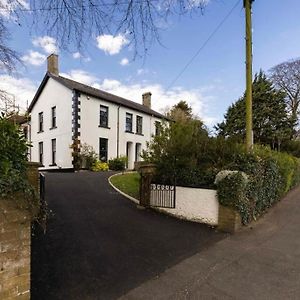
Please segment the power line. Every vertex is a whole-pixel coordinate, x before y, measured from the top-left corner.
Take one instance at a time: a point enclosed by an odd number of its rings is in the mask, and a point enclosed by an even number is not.
[[[206,46],[213,37],[219,30],[226,21],[228,19],[239,4],[241,1],[242,0],[238,0],[232,8],[228,13],[221,21],[218,25],[212,32],[209,36],[192,57],[178,74],[172,81],[169,85],[166,90],[168,91],[175,83],[181,76],[192,63],[195,59]]]

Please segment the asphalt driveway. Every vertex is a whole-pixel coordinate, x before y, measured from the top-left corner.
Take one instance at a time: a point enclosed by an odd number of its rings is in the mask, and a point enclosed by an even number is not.
[[[163,272],[185,259],[204,250],[226,236],[204,225],[178,220],[171,217],[159,214],[151,210],[139,210],[129,201],[110,187],[107,180],[111,173],[99,173],[81,172],[79,173],[50,173],[46,175],[46,199],[53,214],[49,220],[46,235],[38,228],[33,229],[32,250],[32,299],[115,299],[127,293],[149,279],[157,277]]]

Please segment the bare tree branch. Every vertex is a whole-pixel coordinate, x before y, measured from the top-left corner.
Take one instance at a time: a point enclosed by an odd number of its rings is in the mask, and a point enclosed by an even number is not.
[[[202,13],[207,1],[203,0],[111,0],[108,1],[99,0],[31,0],[31,9],[34,14],[34,20],[39,26],[38,30],[56,37],[61,48],[68,49],[73,42],[78,49],[84,49],[91,37],[105,33],[115,34],[124,34],[135,50],[134,54],[145,54],[154,41],[159,41],[160,22],[168,20],[169,17],[176,14],[180,15],[194,12],[198,12]]]
[[[281,63],[281,64],[277,65],[270,70],[270,77],[273,82],[277,88],[282,89],[287,95],[286,101],[290,112],[294,120],[298,120],[298,118],[300,111],[300,59],[296,59]]]

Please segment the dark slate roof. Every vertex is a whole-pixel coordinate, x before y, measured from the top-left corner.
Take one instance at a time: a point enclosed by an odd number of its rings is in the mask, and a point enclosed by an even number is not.
[[[60,83],[69,89],[77,91],[93,97],[107,101],[125,107],[150,115],[152,115],[159,118],[168,119],[167,117],[145,106],[132,101],[106,92],[81,83],[75,81],[61,76],[57,76],[52,74],[48,72],[45,76],[36,93],[29,107],[28,111],[31,112],[31,111],[43,89],[47,82],[49,78],[51,78]]]

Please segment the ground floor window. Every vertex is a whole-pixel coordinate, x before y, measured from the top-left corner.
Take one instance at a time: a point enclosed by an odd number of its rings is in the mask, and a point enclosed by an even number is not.
[[[51,147],[52,149],[51,148],[52,156],[52,165],[56,165],[56,139],[52,139],[51,142]]]
[[[43,164],[43,142],[39,142],[39,148],[38,146],[39,150],[39,162],[42,166]]]
[[[99,160],[103,162],[107,162],[108,156],[108,139],[104,138],[100,138],[99,141]]]
[[[135,152],[135,161],[140,161],[141,159],[141,155],[140,157],[141,153],[141,143],[136,143]]]

